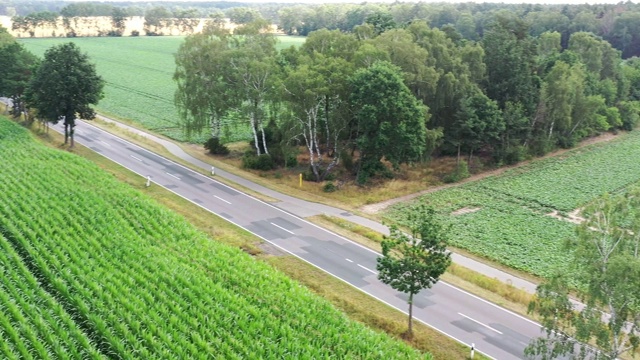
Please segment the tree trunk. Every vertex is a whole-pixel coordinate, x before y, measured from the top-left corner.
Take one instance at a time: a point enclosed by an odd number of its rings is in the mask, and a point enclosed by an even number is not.
[[[407,335],[408,340],[413,338],[412,325],[412,314],[413,298],[414,294],[410,292],[409,297],[409,302],[408,300],[409,308],[408,328]]]
[[[220,137],[221,130],[221,126],[220,121],[218,117],[212,114],[211,119],[211,134],[212,138],[219,139]]]
[[[261,155],[260,147],[259,142],[256,126],[256,122],[254,116],[255,114],[252,112],[250,116],[251,127],[252,129],[256,151],[257,155]]]
[[[67,144],[69,135],[68,132],[68,124],[65,119],[64,126],[64,135],[65,137],[64,144]]]
[[[265,154],[269,154],[269,153],[266,141],[266,137],[263,125],[261,120],[259,123],[259,128],[261,132],[262,137],[262,141],[264,149]]]
[[[461,144],[458,144],[457,151],[457,160],[456,165],[459,165],[460,161],[461,148]]]
[[[65,116],[65,121],[68,125],[69,127],[70,147],[71,148],[75,147],[74,146],[74,139],[75,125],[76,127],[75,120],[75,116],[73,115],[68,115],[70,116]]]

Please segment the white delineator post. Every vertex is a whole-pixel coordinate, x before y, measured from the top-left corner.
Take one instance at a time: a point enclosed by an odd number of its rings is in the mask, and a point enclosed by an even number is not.
[[[215,167],[212,166],[211,169],[211,174],[212,176],[215,175]]]
[[[473,359],[474,358],[475,346],[473,342],[471,345],[470,355],[470,359]]]
[[[150,176],[147,176],[146,188],[147,187],[149,187],[151,183],[151,181]]]

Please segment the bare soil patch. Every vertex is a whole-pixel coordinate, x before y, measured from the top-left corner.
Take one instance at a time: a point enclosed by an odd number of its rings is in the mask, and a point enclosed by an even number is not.
[[[478,207],[471,208],[469,207],[464,207],[462,208],[454,211],[449,215],[453,215],[454,216],[467,214],[479,211],[482,208]]]
[[[562,215],[556,210],[545,215],[553,217],[557,219],[570,222],[578,225],[587,220],[579,215],[583,208],[579,208],[574,210],[565,216]]]

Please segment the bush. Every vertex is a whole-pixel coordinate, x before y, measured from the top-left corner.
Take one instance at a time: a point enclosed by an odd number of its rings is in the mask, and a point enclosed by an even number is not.
[[[227,146],[221,143],[219,138],[214,138],[212,137],[204,143],[204,148],[208,150],[211,154],[222,155],[228,155],[230,151],[229,150]]]
[[[508,149],[504,155],[504,162],[508,165],[512,165],[520,162],[526,159],[527,155],[527,149],[523,146],[515,146]]]
[[[316,182],[316,178],[311,168],[310,167],[307,171],[303,172],[303,180],[308,181]],[[332,172],[330,172],[322,179],[320,180],[328,181],[332,181],[336,179],[336,174]],[[318,168],[318,173],[319,173],[321,177],[325,170],[322,168]]]
[[[323,191],[328,193],[330,192],[334,192],[338,189],[337,188],[332,181],[328,181],[323,187]]]
[[[316,178],[312,170],[310,169],[302,173],[303,179],[305,181],[307,181],[316,182]]]
[[[463,160],[461,160],[457,165],[455,170],[450,174],[444,177],[443,181],[446,183],[454,183],[462,180],[469,177],[470,175],[467,162]]]
[[[244,154],[242,161],[243,167],[256,170],[265,171],[272,170],[275,168],[275,164],[271,156],[267,154],[263,154],[258,156],[254,154]]]
[[[285,158],[286,160],[284,166],[287,167],[295,167],[298,165],[297,156],[295,153],[288,153]]]
[[[349,151],[343,150],[342,150],[340,154],[340,158],[342,162],[342,164],[347,171],[352,172],[354,171],[354,161],[352,156]]]
[[[135,30],[132,31],[130,36],[135,36],[133,37],[138,36],[140,35],[139,31]]]

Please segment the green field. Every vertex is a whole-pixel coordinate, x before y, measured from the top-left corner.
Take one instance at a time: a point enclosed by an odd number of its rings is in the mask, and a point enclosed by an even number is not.
[[[105,95],[97,107],[98,112],[134,121],[146,128],[181,141],[187,140],[178,125],[179,121],[173,100],[176,86],[172,78],[175,68],[174,55],[185,37],[167,37],[121,37],[57,38],[18,39],[26,48],[38,56],[43,56],[46,49],[54,45],[72,41],[90,56],[91,61],[95,63],[98,73],[106,80]],[[306,38],[282,36],[279,40],[278,48],[297,46],[303,43]],[[249,138],[250,134],[248,127],[239,126],[240,130],[227,140],[231,141]],[[206,139],[207,133],[200,136],[193,136],[190,141],[201,143]],[[231,119],[240,123],[243,119]]]
[[[0,117],[0,151],[3,155],[0,171],[0,334],[0,359],[71,359],[94,358],[143,359],[329,359],[396,359],[425,357],[406,345],[349,320],[327,302],[264,263],[235,248],[220,244],[198,231],[183,219],[141,193],[119,182],[85,159],[35,143],[26,130]]]
[[[384,216],[393,221],[403,222],[407,213],[420,203],[430,204],[438,210],[442,218],[453,225],[453,245],[514,268],[543,277],[551,275],[555,268],[564,269],[570,256],[563,249],[563,241],[574,236],[575,225],[546,215],[554,211],[564,215],[582,206],[607,192],[616,192],[640,181],[640,131],[633,131],[610,142],[592,145],[570,151],[560,156],[535,161],[529,164],[506,172],[502,175],[426,195],[410,203],[399,204],[387,210]],[[463,208],[474,210],[463,214],[451,214]]]

